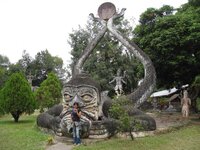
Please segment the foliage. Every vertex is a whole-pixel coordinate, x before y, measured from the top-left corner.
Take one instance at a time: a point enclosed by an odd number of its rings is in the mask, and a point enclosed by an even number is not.
[[[48,145],[52,145],[55,144],[54,138],[51,136],[49,138],[48,136],[47,143]]]
[[[2,67],[0,67],[0,90],[2,88],[7,78],[6,73],[6,69]]]
[[[36,121],[36,115],[23,115],[21,116],[19,121],[17,124],[12,122],[12,116],[8,115],[4,115],[6,116],[1,117],[0,122],[0,136],[1,134],[0,143],[0,149],[3,150],[44,150],[46,146],[47,140],[49,136],[50,135],[45,134],[39,130],[38,129],[36,126],[35,119]]]
[[[197,112],[200,111],[200,75],[197,75],[194,80],[190,89],[189,95],[190,93],[190,97],[192,100],[192,106],[193,106],[195,111]]]
[[[42,112],[44,108],[49,108],[56,104],[60,103],[62,97],[61,92],[61,84],[57,76],[53,73],[49,73],[47,79],[42,82],[40,87],[37,89],[35,95],[36,95],[36,99],[40,108],[40,109]]]
[[[23,114],[21,113],[26,113],[30,114],[33,113],[36,105],[35,99],[33,94],[31,90],[31,88],[29,84],[25,78],[22,73],[15,73],[10,76],[8,81],[6,82],[4,87],[1,91],[0,102],[1,106],[3,109],[5,113],[11,113],[16,122],[18,122],[19,116]]]
[[[130,93],[136,85],[135,82],[141,78],[143,74],[143,68],[137,67],[139,63],[129,51],[114,37],[110,33],[106,33],[97,45],[85,63],[83,67],[84,71],[88,72],[96,81],[98,81],[102,88],[102,90],[113,90],[113,86],[107,84],[116,76],[118,68],[122,70],[121,74],[123,77],[123,72],[126,72],[125,76],[127,77],[125,79],[127,83],[124,89],[126,93]],[[72,62],[70,66],[72,70],[76,62],[83,52],[85,48],[89,43],[98,33],[102,28],[99,22],[94,21],[89,19],[86,27],[84,28],[79,27],[79,29],[74,31],[70,34],[70,38],[69,43],[71,45],[72,49],[71,53],[72,57]],[[116,28],[127,37],[130,37],[132,29],[129,22],[124,19],[115,20]],[[142,73],[137,73],[140,71]]]
[[[196,75],[200,73],[198,68],[200,68],[200,53],[199,49],[200,45],[200,18],[200,7],[192,4],[195,2],[195,4],[199,1],[195,1],[190,1],[181,8],[177,9],[177,13],[174,14],[174,9],[169,6],[164,6],[159,9],[149,8],[141,15],[140,19],[140,23],[134,30],[135,35],[133,39],[150,57],[152,60],[156,69],[159,87],[165,86],[166,87],[173,86],[179,84],[190,84],[193,80]]]
[[[195,79],[192,85],[196,87],[200,88],[200,75],[197,75],[195,78]]]
[[[23,52],[22,59],[21,58],[18,62],[18,64],[22,69],[26,76],[32,75],[33,80],[32,84],[34,85],[32,86],[38,86],[47,78],[47,74],[51,72],[52,72],[56,73],[60,80],[63,80],[64,78],[65,69],[64,69],[63,65],[63,61],[60,57],[54,56],[51,55],[47,50],[39,52],[36,54],[34,59],[25,51]]]
[[[8,67],[10,64],[9,58],[6,56],[4,56],[0,54],[0,66],[3,67]]]
[[[0,118],[2,114],[3,116],[5,113],[3,106],[2,102],[3,104],[3,92],[0,88]]]
[[[197,103],[197,109],[200,113],[200,97],[199,98],[198,97],[196,101]]]
[[[129,115],[128,112],[127,106],[132,105],[130,101],[126,97],[122,96],[113,100],[113,103],[110,109],[109,110],[109,116],[114,119],[118,121],[119,125],[117,129],[119,133],[120,132],[129,132],[130,135],[132,140],[134,139],[132,132],[138,130],[141,126],[141,125],[134,117]]]

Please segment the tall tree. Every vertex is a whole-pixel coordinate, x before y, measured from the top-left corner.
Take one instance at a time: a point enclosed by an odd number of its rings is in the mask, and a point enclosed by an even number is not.
[[[6,83],[4,88],[1,91],[0,101],[1,107],[4,111],[6,113],[11,113],[16,123],[17,122],[20,116],[22,113],[26,113],[30,114],[33,113],[36,106],[36,102],[30,86],[26,79],[22,73],[13,73],[9,78],[9,79]]]
[[[25,52],[27,51],[25,49],[22,54],[22,58],[18,60],[18,64],[20,65],[24,72],[26,76],[30,74],[31,72],[31,70],[33,59],[29,54],[30,53]]]
[[[10,64],[9,58],[6,56],[4,56],[0,54],[0,66],[3,67],[8,67]]]
[[[0,90],[4,85],[4,84],[6,81],[8,76],[6,74],[6,69],[4,67],[0,67]]]
[[[155,66],[157,74],[158,84],[159,87],[164,86],[166,87],[171,86],[178,84],[183,84],[192,83],[194,77],[200,73],[199,69],[200,67],[200,51],[199,53],[200,41],[200,8],[197,4],[196,5],[197,1],[191,0],[186,4],[181,7],[182,8],[177,9],[177,13],[174,14],[174,9],[169,6],[164,6],[159,9],[150,8],[141,15],[140,20],[140,24],[135,28],[134,33],[135,35],[133,39],[145,52],[149,54]],[[194,6],[193,2],[196,2]]]
[[[43,111],[44,108],[49,108],[56,104],[60,103],[61,101],[62,96],[61,92],[62,88],[61,89],[61,84],[57,76],[53,73],[49,73],[47,79],[43,81],[41,85],[36,91],[35,96],[36,94],[36,99],[39,105],[40,109],[40,111]]]
[[[18,61],[19,66],[21,66],[21,67],[24,72],[26,76],[32,75],[33,80],[33,84],[34,86],[38,86],[47,78],[47,74],[51,72],[52,72],[56,73],[59,77],[60,80],[63,80],[65,76],[65,69],[63,66],[63,62],[62,58],[56,56],[52,56],[47,50],[44,51],[38,52],[35,56],[35,58],[31,58],[31,56],[25,51],[23,52],[22,57],[23,58]]]

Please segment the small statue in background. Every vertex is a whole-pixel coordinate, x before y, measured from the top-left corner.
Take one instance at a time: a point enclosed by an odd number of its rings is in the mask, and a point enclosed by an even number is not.
[[[183,94],[183,98],[181,99],[182,113],[183,118],[184,117],[188,117],[189,115],[189,107],[191,104],[191,100],[188,96],[188,94],[187,90],[184,90]]]
[[[109,82],[109,84],[114,83],[112,82],[116,81],[116,85],[115,88],[114,88],[117,95],[118,96],[120,96],[123,92],[123,88],[122,83],[126,84],[126,83],[123,79],[125,75],[125,71],[124,74],[124,76],[120,76],[121,72],[120,68],[119,70],[118,68],[117,74],[116,78],[115,76],[113,80]]]

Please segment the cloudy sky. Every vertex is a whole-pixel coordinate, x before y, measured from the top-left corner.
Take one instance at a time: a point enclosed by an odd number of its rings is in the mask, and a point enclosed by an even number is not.
[[[97,17],[97,11],[99,6],[103,3],[107,1],[103,0],[0,0],[0,54],[6,56],[10,59],[11,63],[17,62],[22,56],[23,50],[26,50],[33,58],[39,51],[48,49],[52,56],[57,56],[61,57],[64,61],[65,65],[69,64],[71,55],[69,53],[71,49],[68,43],[69,35],[72,31],[72,29],[78,29],[78,25],[83,27],[86,23],[88,19],[89,14],[92,13]],[[137,24],[140,14],[150,7],[159,8],[165,4],[173,6],[176,8],[187,2],[189,0],[107,0],[113,3],[117,9],[127,8],[125,13],[125,17],[131,21],[134,20],[134,24]]]

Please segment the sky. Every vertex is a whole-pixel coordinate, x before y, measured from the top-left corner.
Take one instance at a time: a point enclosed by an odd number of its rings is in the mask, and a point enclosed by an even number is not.
[[[68,43],[69,39],[69,34],[72,33],[73,29],[77,30],[79,25],[83,28],[86,24],[90,13],[93,13],[97,18],[97,12],[98,8],[102,3],[106,2],[110,2],[114,4],[117,9],[121,10],[122,8],[126,8],[125,17],[126,18],[135,25],[138,24],[138,20],[141,14],[149,7],[158,8],[162,7],[164,5],[170,5],[176,8],[180,7],[183,4],[188,2],[188,0],[106,0],[40,0],[0,0],[0,54],[8,57],[11,63],[15,63],[22,58],[22,52],[25,50],[34,58],[37,53],[47,49],[52,56],[57,56],[62,58],[66,67],[69,64],[71,59],[70,51],[72,49]]]

